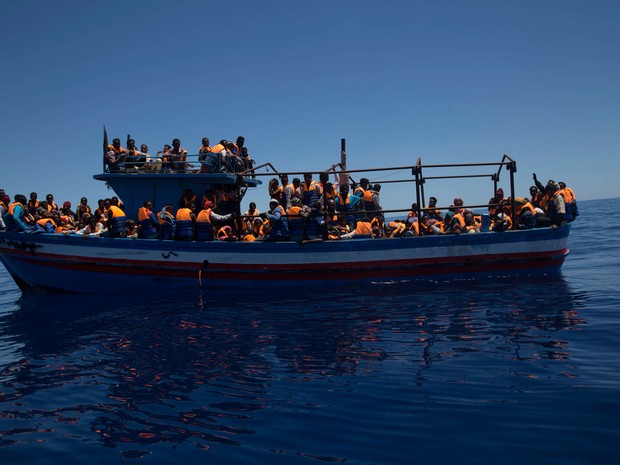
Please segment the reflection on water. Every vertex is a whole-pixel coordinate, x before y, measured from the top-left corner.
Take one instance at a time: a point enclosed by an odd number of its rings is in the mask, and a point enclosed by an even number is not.
[[[142,295],[130,301],[79,296],[28,296],[17,301],[18,308],[0,317],[0,393],[0,446],[61,438],[74,438],[112,448],[123,445],[123,458],[136,458],[152,452],[153,444],[189,444],[206,450],[218,445],[244,445],[263,427],[291,402],[290,382],[302,389],[320,389],[309,397],[319,399],[335,389],[346,389],[364,403],[366,394],[358,383],[361,378],[380,374],[381,383],[413,382],[423,387],[432,377],[436,383],[442,365],[457,362],[462,366],[497,367],[518,365],[521,371],[514,376],[536,377],[542,361],[558,361],[556,367],[545,366],[546,375],[571,376],[571,348],[562,335],[584,323],[580,310],[588,296],[572,292],[561,277],[545,281],[499,280],[482,285],[465,283],[428,284],[412,293],[409,283],[370,286],[359,293],[345,288],[318,295],[314,293],[247,295],[232,299],[229,293],[151,300]],[[318,460],[339,460],[343,457],[317,456]],[[355,418],[355,410],[338,412]],[[271,453],[288,453],[283,448]],[[460,378],[458,372],[446,376]]]

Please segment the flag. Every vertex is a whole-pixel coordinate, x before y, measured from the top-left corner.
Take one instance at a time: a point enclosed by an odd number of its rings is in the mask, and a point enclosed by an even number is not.
[[[103,151],[104,157],[107,152],[108,150],[108,140],[107,133],[105,125],[104,125],[103,144]]]

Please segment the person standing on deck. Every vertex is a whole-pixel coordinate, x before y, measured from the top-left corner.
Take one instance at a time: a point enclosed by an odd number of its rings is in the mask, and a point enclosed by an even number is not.
[[[322,194],[320,186],[317,182],[312,179],[312,173],[304,173],[304,181],[301,185],[301,198],[303,204],[309,207],[313,207],[315,203],[319,202],[320,198]]]

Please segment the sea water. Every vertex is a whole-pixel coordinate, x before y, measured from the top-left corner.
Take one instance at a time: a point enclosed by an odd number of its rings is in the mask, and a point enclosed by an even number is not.
[[[287,464],[337,463],[356,464],[611,464],[620,461],[620,220],[607,212],[610,201],[579,202],[580,213],[568,241],[571,251],[558,277],[420,284],[404,282],[335,289],[228,294],[192,292],[154,297],[147,292],[133,296],[23,295],[0,266],[0,464],[132,463]]]

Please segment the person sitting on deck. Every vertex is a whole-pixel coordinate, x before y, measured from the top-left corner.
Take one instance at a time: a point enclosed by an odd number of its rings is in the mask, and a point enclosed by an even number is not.
[[[340,239],[344,240],[353,239],[365,239],[374,238],[373,231],[373,226],[370,221],[362,220],[356,222],[356,229],[349,233],[341,235]]]
[[[141,169],[144,165],[146,157],[142,155],[140,151],[136,147],[134,139],[127,139],[127,147],[125,151],[125,159],[126,163],[125,165],[126,169],[136,170]]]
[[[54,231],[58,234],[63,234],[67,236],[71,234],[75,231],[75,229],[72,225],[68,224],[66,220],[62,217],[54,216],[54,221],[56,222],[57,226],[56,231]]]
[[[89,237],[100,237],[107,231],[103,223],[99,219],[96,215],[92,216],[85,214],[84,217],[87,218],[87,222],[85,226],[78,230],[74,231],[75,234],[82,235],[85,239]]]
[[[183,173],[186,172],[187,162],[187,151],[179,145],[181,145],[180,139],[176,138],[172,142],[172,147],[164,154],[168,160],[168,168],[174,170],[179,173]]]
[[[491,223],[490,227],[491,231],[496,232],[501,232],[510,230],[512,227],[512,221],[509,215],[503,212],[504,211],[500,211],[491,218]]]
[[[540,227],[548,227],[546,226],[559,227],[565,222],[566,212],[566,208],[565,201],[560,188],[559,184],[550,180],[545,188],[546,192],[546,216],[537,216],[537,226]]]
[[[204,208],[200,211],[196,217],[195,224],[195,240],[200,241],[213,241],[214,239],[215,223],[225,223],[230,221],[234,216],[234,214],[220,215],[214,212],[210,202],[205,202]]]
[[[196,220],[196,216],[193,211],[195,207],[191,201],[186,207],[179,208],[176,215],[176,233],[175,240],[192,240],[194,236],[194,229]]]
[[[47,208],[49,212],[55,213],[59,212],[59,209],[57,205],[54,201],[54,196],[51,194],[47,194],[46,199],[47,204]]]
[[[23,194],[16,194],[14,197],[14,201],[8,207],[8,209],[4,216],[4,220],[7,230],[21,232],[26,231],[30,229],[25,219],[27,199]]]
[[[157,218],[153,212],[153,205],[151,201],[145,201],[142,206],[138,211],[138,217],[140,237],[144,239],[154,239],[158,237],[159,223]]]
[[[249,155],[247,147],[242,147],[240,148],[241,152],[241,158],[244,164],[244,167],[246,171],[251,171],[253,170],[255,161]]]
[[[162,150],[157,152],[155,157],[156,162],[161,162],[161,171],[168,172],[172,169],[172,164],[171,160],[167,154],[170,149],[171,151],[171,146],[165,143]]]
[[[282,203],[282,198],[283,190],[277,178],[273,177],[275,178],[270,179],[268,185],[268,193],[271,199],[279,200],[277,201],[281,203]]]
[[[407,229],[407,225],[404,221],[400,220],[395,220],[390,222],[389,222],[385,232],[388,237],[393,238],[398,237],[402,237]]]
[[[268,221],[263,219],[259,216],[254,218],[252,224],[251,231],[248,232],[248,235],[252,234],[253,238],[248,240],[252,241],[261,241],[265,240],[269,230]]]
[[[579,214],[575,194],[572,188],[566,186],[566,185],[563,181],[558,182],[560,189],[561,195],[564,197],[566,213],[564,220],[568,222],[572,222]]]
[[[473,212],[468,210],[463,216],[465,224],[463,231],[467,233],[476,233],[480,232],[481,224],[476,221],[476,218]]]
[[[77,205],[75,213],[76,217],[78,220],[82,219],[83,215],[87,213],[91,216],[92,212],[90,206],[88,205],[88,201],[86,197],[82,197],[79,204]]]
[[[37,231],[41,232],[50,233],[56,233],[57,225],[54,220],[50,217],[44,217],[36,220],[36,225]]]
[[[443,221],[443,215],[441,211],[442,210],[437,209],[436,206],[437,202],[437,198],[433,196],[429,198],[429,203],[427,207],[430,210],[426,210],[426,214],[432,219],[436,220],[437,221]]]
[[[107,211],[106,207],[105,209],[105,204],[103,199],[99,199],[98,202],[97,200],[98,206],[94,214],[96,215],[100,215],[98,216],[103,217],[106,215]]]
[[[510,214],[511,205],[511,201],[504,197],[504,192],[502,188],[498,188],[496,191],[496,195],[489,200],[489,205],[488,207],[489,215],[491,218],[498,214],[501,211],[507,214]]]
[[[111,145],[108,145],[108,150],[104,157],[104,161],[108,171],[113,172],[119,171],[125,169],[124,165],[125,157],[125,149],[121,145],[120,139],[114,138]]]
[[[289,233],[290,240],[298,242],[308,238],[306,232],[306,222],[310,214],[310,209],[302,205],[300,200],[297,198],[293,198],[291,207],[287,214]]]
[[[227,163],[232,172],[237,173],[244,171],[245,167],[238,148],[235,144],[229,141],[226,145],[226,151]]]
[[[76,217],[74,212],[73,212],[71,208],[72,206],[71,202],[67,201],[65,201],[60,212],[61,216],[65,217],[66,221],[69,223],[73,224],[73,222],[75,222]]]
[[[418,204],[414,202],[411,206],[411,210],[408,212],[407,217],[405,221],[405,223],[408,227],[410,229],[413,223],[418,221]]]
[[[108,212],[107,228],[109,237],[114,238],[121,237],[121,234],[125,228],[125,222],[127,218],[123,210],[119,206],[120,202],[117,197],[113,197]]]
[[[123,238],[136,239],[138,238],[138,229],[136,224],[135,221],[131,219],[127,219],[125,222],[125,226],[122,232],[121,233],[121,237]]]
[[[524,229],[531,229],[535,227],[537,219],[535,207],[530,202],[525,199],[521,197],[515,197],[515,208],[516,218],[518,223],[517,228],[521,230]]]
[[[172,204],[166,204],[162,209],[157,215],[159,223],[160,231],[160,238],[163,240],[170,240],[174,239],[175,234],[176,230],[176,225],[175,218],[173,214],[173,208]]]
[[[540,208],[540,203],[542,199],[543,195],[544,194],[540,192],[536,186],[531,186],[529,190],[530,194],[530,202],[534,208]]]
[[[8,196],[6,196],[3,189],[0,189],[0,230],[2,230],[6,229],[6,226],[3,218],[5,214],[8,210],[8,206],[9,202]]]
[[[448,212],[446,214],[443,221],[445,233],[449,233],[460,234],[465,227],[465,223],[464,218],[462,212],[461,214],[462,209],[455,205],[451,205]],[[461,203],[462,206],[462,200]]]
[[[140,148],[139,156],[143,159],[143,165],[138,169],[148,172],[155,172],[160,170],[162,165],[161,159],[156,157],[152,157],[149,153],[149,148],[146,144],[142,144]]]
[[[40,205],[40,203],[37,197],[37,193],[33,191],[30,195],[30,199],[27,204],[27,207],[28,211],[31,215],[35,215]]]
[[[221,154],[213,151],[209,144],[209,140],[206,136],[202,140],[202,145],[199,150],[199,156],[198,158],[201,165],[200,172],[203,173],[219,173],[222,167],[222,163]]]
[[[193,193],[192,189],[189,188],[184,191],[183,197],[181,198],[179,206],[184,208],[188,208],[190,204],[194,205],[193,212],[196,213],[197,200],[197,196]]]
[[[251,228],[252,223],[254,218],[260,215],[260,211],[257,209],[256,204],[255,202],[250,202],[248,210],[245,212],[244,217],[244,223],[246,224],[246,228]]]
[[[232,242],[238,241],[234,234],[233,229],[228,225],[223,225],[217,232],[217,238],[219,241]]]
[[[271,228],[270,232],[266,239],[268,241],[283,241],[288,239],[289,233],[288,221],[284,209],[277,200],[273,199],[269,203],[269,212],[261,214],[261,217],[268,220]]]

